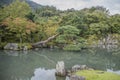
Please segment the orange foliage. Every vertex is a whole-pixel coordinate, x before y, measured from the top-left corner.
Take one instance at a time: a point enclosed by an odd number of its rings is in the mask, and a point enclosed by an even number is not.
[[[4,25],[8,27],[8,29],[13,29],[10,31],[14,31],[15,33],[15,30],[20,32],[24,32],[25,33],[30,34],[30,32],[33,32],[37,30],[36,27],[37,29],[37,25],[31,21],[26,20],[28,19],[18,17],[14,19],[13,19],[9,17],[10,18],[6,18],[2,23]]]

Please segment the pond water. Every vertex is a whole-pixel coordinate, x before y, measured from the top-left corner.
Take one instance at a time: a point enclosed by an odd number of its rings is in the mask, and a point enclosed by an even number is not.
[[[64,61],[65,63],[66,68],[70,68],[69,69],[73,66],[77,64],[84,64],[88,66],[88,67],[92,67],[92,68],[101,70],[113,72],[120,73],[120,51],[119,49],[111,51],[109,51],[105,49],[99,49],[96,48],[92,49],[83,50],[79,52],[69,52],[61,50],[51,49],[53,50],[49,49],[31,50],[27,51],[0,51],[0,80],[64,80],[66,79],[62,78],[55,77],[54,72],[55,74],[55,68],[57,61]]]

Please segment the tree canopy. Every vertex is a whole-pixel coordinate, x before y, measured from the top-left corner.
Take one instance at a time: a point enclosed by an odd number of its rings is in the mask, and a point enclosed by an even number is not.
[[[35,8],[35,7],[31,9],[31,8],[28,3],[27,3],[23,0],[24,1],[19,0],[15,0],[17,1],[13,1],[11,4],[4,6],[0,7],[0,42],[3,43],[16,42],[25,43],[23,42],[31,43],[35,43],[35,42],[44,40],[54,35],[59,33],[60,34],[55,40],[51,41],[53,46],[53,44],[59,47],[64,46],[62,47],[68,46],[69,48],[77,46],[75,47],[79,49],[80,49],[80,46],[86,44],[86,43],[92,35],[93,36],[97,37],[98,40],[102,38],[104,38],[110,34],[116,34],[120,35],[120,14],[110,15],[110,11],[105,8],[101,6],[98,6],[89,8],[85,8],[80,10],[70,9],[62,11],[57,9],[53,6],[44,6]]]

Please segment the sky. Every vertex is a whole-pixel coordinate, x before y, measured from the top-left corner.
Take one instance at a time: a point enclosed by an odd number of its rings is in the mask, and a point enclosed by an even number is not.
[[[84,8],[88,8],[94,6],[103,6],[108,9],[109,9],[110,13],[113,14],[119,13],[120,15],[120,0],[31,0],[42,5],[46,5],[55,6],[57,9],[64,10],[68,9],[73,8],[77,10],[83,9]]]

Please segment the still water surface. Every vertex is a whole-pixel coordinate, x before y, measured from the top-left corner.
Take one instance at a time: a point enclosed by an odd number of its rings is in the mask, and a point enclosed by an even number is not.
[[[55,70],[54,71],[57,61],[64,61],[65,63],[66,68],[70,68],[69,69],[74,65],[79,64],[85,64],[89,67],[93,67],[92,68],[101,70],[113,72],[114,71],[118,73],[120,73],[120,50],[108,51],[104,49],[91,49],[85,50],[78,52],[69,52],[60,50],[41,49],[39,50],[20,51],[0,51],[0,80],[65,80],[62,78],[57,78],[54,76]]]

